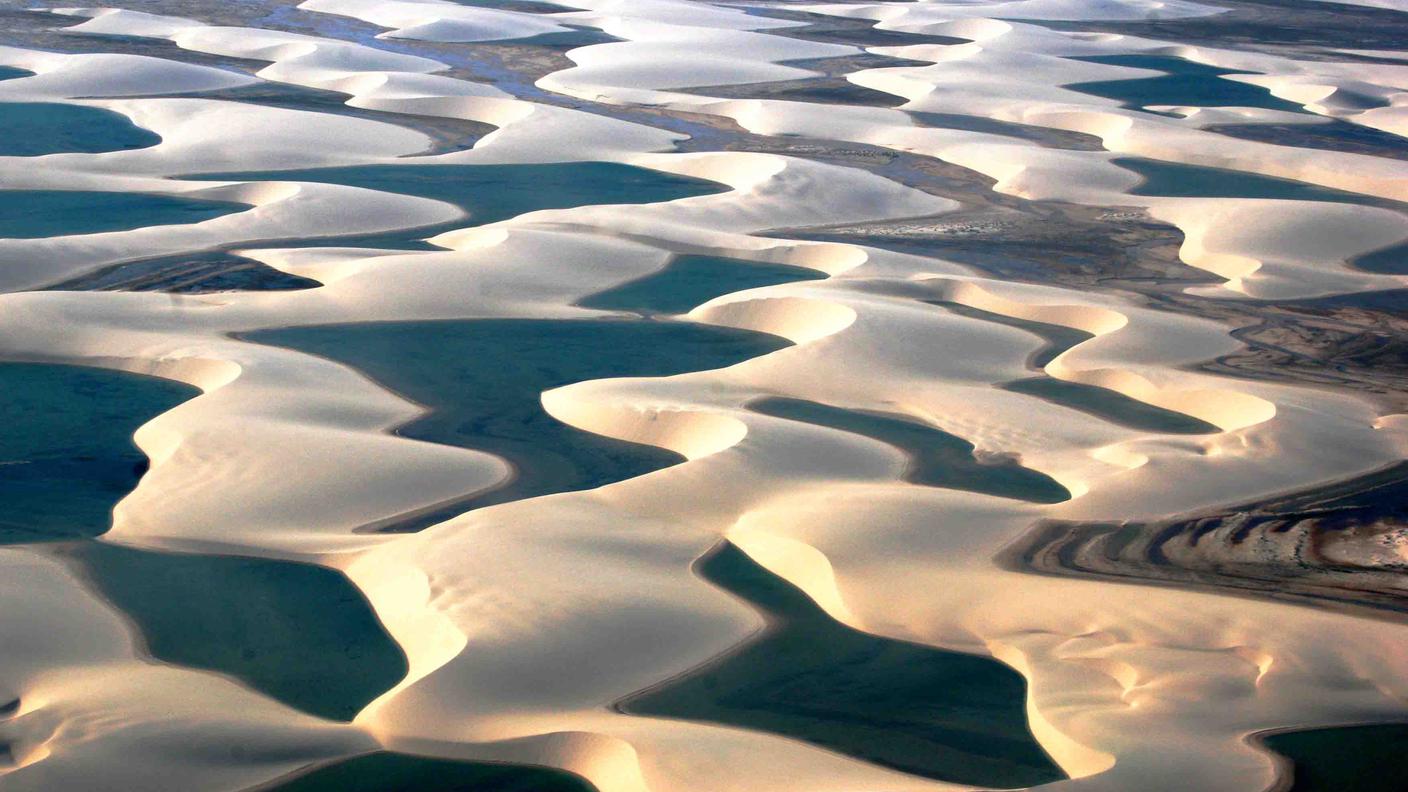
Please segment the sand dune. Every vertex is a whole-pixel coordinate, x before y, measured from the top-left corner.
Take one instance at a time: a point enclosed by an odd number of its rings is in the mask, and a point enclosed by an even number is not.
[[[107,54],[0,47],[0,64],[32,74],[0,80],[0,100],[111,109],[161,140],[145,148],[0,157],[6,201],[45,193],[124,194],[237,206],[209,219],[0,240],[0,360],[71,364],[146,374],[194,386],[200,394],[147,422],[132,438],[151,466],[116,507],[98,546],[308,563],[346,575],[405,656],[406,674],[346,723],[307,714],[240,676],[155,658],[136,624],[67,551],[43,544],[3,549],[6,652],[0,663],[0,788],[250,789],[311,765],[375,751],[565,768],[605,792],[1009,788],[932,764],[921,772],[843,741],[853,728],[886,737],[884,714],[806,713],[812,732],[758,721],[648,715],[629,704],[768,637],[783,617],[700,573],[700,562],[732,546],[773,586],[792,586],[833,630],[965,656],[1026,685],[996,704],[1026,713],[1023,735],[1049,760],[1052,790],[1272,789],[1287,768],[1249,737],[1273,729],[1403,720],[1408,674],[1402,624],[1219,590],[1047,574],[998,563],[1039,524],[1158,523],[1373,474],[1401,462],[1408,435],[1393,393],[1232,374],[1212,364],[1248,351],[1241,335],[1261,303],[1400,290],[1405,278],[1352,263],[1407,239],[1403,159],[1238,138],[1217,130],[1235,123],[1401,131],[1404,65],[1307,57],[1078,30],[1081,24],[1217,19],[1218,7],[1185,1],[767,4],[767,14],[685,0],[572,0],[545,8],[389,0],[309,0],[244,27],[128,9],[57,9],[71,36]],[[492,424],[519,414],[465,417],[462,443],[411,432],[437,398],[479,399],[521,381],[552,383],[524,401],[523,425],[589,436],[612,459],[651,454],[644,474],[481,503],[477,498],[529,477]],[[304,289],[171,292],[36,290],[110,268],[213,250],[307,282]],[[589,308],[591,297],[659,275],[691,255],[732,267],[793,266],[819,277],[714,292],[685,312]],[[447,330],[616,327],[619,367],[555,379],[575,341],[557,334],[520,362],[395,334],[434,321]],[[1128,57],[1180,58],[1227,74],[1207,78],[1266,90],[1263,107],[1120,101],[1088,86],[1165,75]],[[1089,220],[1127,224],[1118,244],[1167,267],[1152,277],[1089,254],[1067,274]],[[239,100],[248,87],[336,91],[359,116]],[[544,46],[571,65],[529,82],[486,67],[491,54]],[[850,104],[831,87],[775,99],[768,84],[836,78],[898,98],[895,108]],[[983,228],[1049,228],[1037,272],[1004,277],[1021,252]],[[428,155],[427,117],[493,126],[465,150]],[[346,364],[337,328],[362,357],[402,363],[406,381]],[[267,334],[319,328],[333,341],[318,355]],[[888,33],[967,40],[881,46],[846,41]],[[168,59],[124,52],[130,41],[171,41]],[[584,28],[616,39],[584,46],[549,43]],[[649,345],[671,365],[631,368]],[[210,55],[237,60],[244,71],[195,63]],[[463,189],[416,193],[416,180]],[[713,343],[757,352],[727,359]]]

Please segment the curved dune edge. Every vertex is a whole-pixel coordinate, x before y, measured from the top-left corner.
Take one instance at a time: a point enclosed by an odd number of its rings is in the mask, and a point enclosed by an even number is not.
[[[147,659],[125,617],[101,600],[62,562],[31,549],[6,548],[0,555],[8,583],[0,591],[8,616],[5,623],[6,645],[25,649],[9,653],[0,668],[7,704],[12,696],[16,705],[2,716],[10,759],[0,774],[9,789],[77,788],[92,783],[92,768],[99,768],[108,782],[147,788],[217,784],[240,787],[259,783],[308,763],[373,748],[373,740],[350,726],[329,723],[282,706],[222,675],[153,663]],[[208,745],[237,742],[260,761],[236,765],[209,751]],[[174,759],[171,766],[156,767],[148,760],[154,750]]]
[[[1291,718],[1323,722],[1402,701],[1401,634],[1274,605],[1141,589],[1118,594],[1086,584],[992,575],[987,559],[1039,513],[1106,519],[1306,485],[1402,455],[1403,429],[1357,398],[1237,381],[1178,370],[1233,346],[1223,326],[1155,315],[1098,295],[970,280],[953,292],[975,308],[1104,332],[1053,363],[1054,370],[1220,420],[1216,438],[1169,441],[1007,395],[988,397],[992,384],[1018,375],[1035,342],[1025,333],[935,311],[866,288],[943,265],[856,246],[781,242],[748,235],[773,228],[935,214],[955,205],[840,168],[766,154],[658,154],[681,135],[512,98],[438,74],[433,60],[182,23],[124,12],[101,15],[92,29],[169,36],[191,50],[274,54],[268,78],[352,90],[360,106],[471,117],[501,128],[449,162],[553,161],[585,156],[730,179],[734,192],[651,207],[550,211],[444,237],[452,250],[417,254],[279,250],[258,253],[290,272],[326,274],[325,287],[296,295],[4,295],[2,354],[119,365],[208,383],[210,392],[143,427],[138,440],[159,464],[123,506],[114,541],[308,559],[348,570],[411,658],[413,674],[361,715],[357,724],[385,745],[440,755],[538,762],[570,768],[609,789],[943,789],[795,743],[722,728],[613,715],[605,702],[715,656],[755,629],[757,618],[687,576],[688,562],[723,536],[735,536],[844,620],[877,633],[1008,656],[1029,680],[1032,728],[1075,778],[1064,788],[1122,790],[1141,777],[1169,777],[1211,788],[1267,783],[1267,757],[1240,749],[1239,734]],[[661,380],[596,381],[548,392],[543,403],[572,424],[677,450],[691,462],[590,493],[570,493],[460,517],[412,538],[351,535],[352,515],[392,513],[503,473],[494,460],[384,436],[417,410],[354,374],[316,359],[220,340],[222,334],[291,323],[503,316],[588,317],[573,300],[660,267],[670,249],[744,252],[763,260],[814,261],[833,279],[720,297],[690,313],[692,320],[778,333],[798,346],[727,369]],[[887,114],[704,99],[650,87],[649,97],[720,112],[771,134],[813,127],[819,111],[837,137],[939,154],[989,169],[1014,194],[1106,204],[1129,200],[1130,179],[1103,154],[1052,154],[971,134],[923,133]],[[744,414],[738,407],[758,395],[793,395],[852,408],[904,413],[1082,487],[1082,497],[1052,510],[901,484],[902,454],[856,435]],[[1283,235],[1295,207],[1237,199],[1219,223],[1197,233],[1189,258],[1223,268],[1249,296],[1352,292],[1402,281],[1314,270],[1366,241],[1401,237],[1397,223],[1355,206],[1307,257],[1307,235]],[[1061,107],[1069,98],[1023,95],[1009,82],[982,114],[1069,126],[1102,132],[1111,149],[1179,158],[1209,138],[1139,124],[1107,107]],[[918,3],[911,8],[844,6],[835,13],[885,15],[885,26],[967,36],[982,42],[940,58],[946,65],[1052,41],[1031,26],[978,18],[949,22]],[[731,26],[775,24],[728,9],[696,9],[725,80],[795,75],[785,56],[836,51],[732,36]],[[619,44],[601,45],[545,84],[609,101],[631,101],[622,85],[645,86]],[[583,2],[581,19],[656,48],[686,34],[659,18],[690,6]],[[376,468],[311,465],[279,446],[358,448],[378,461]],[[902,95],[932,111],[963,100],[912,74]],[[1233,165],[1297,174],[1294,161],[1244,148]],[[104,155],[57,178],[114,184]],[[398,30],[424,39],[465,36],[466,27],[428,22]],[[343,511],[297,498],[304,487],[351,498]],[[1318,179],[1379,190],[1356,166]],[[111,677],[83,666],[84,681],[50,695],[101,688]],[[399,154],[328,147],[333,155],[378,163]],[[1198,204],[1148,200],[1150,213],[1198,213]],[[55,341],[43,328],[76,314],[74,337]],[[1019,60],[972,64],[1007,81]],[[240,481],[222,504],[186,499]],[[1036,0],[1022,11],[1061,18],[1063,4]],[[1153,5],[1128,1],[1107,11],[1137,19]],[[192,154],[205,133],[194,129],[189,149],[156,147],[175,160]],[[261,708],[233,695],[208,711]],[[360,734],[329,750],[362,751],[370,741]],[[1140,745],[1148,733],[1168,735],[1169,750]],[[758,57],[726,51],[760,43],[773,47]],[[851,81],[885,86],[899,76],[869,75]],[[1168,14],[1206,13],[1204,7],[1176,2]],[[157,103],[123,99],[136,118]],[[319,0],[327,9],[354,10],[353,0]],[[166,161],[151,163],[149,179],[169,174]],[[57,767],[58,749],[32,767]],[[480,8],[443,12],[471,20]],[[865,375],[849,386],[837,371]],[[507,691],[493,681],[526,679]],[[164,702],[156,683],[144,697]]]
[[[438,642],[439,648],[433,649],[439,656],[444,657],[454,650],[456,644],[452,641],[442,640]],[[855,313],[853,310],[847,312],[846,318],[853,320],[851,314]],[[784,311],[783,319],[789,318]],[[416,651],[425,652],[423,648]],[[380,602],[378,603],[379,611],[381,608]],[[414,642],[408,641],[407,644],[413,644]],[[374,599],[380,599],[374,595]],[[387,618],[384,614],[383,618]],[[432,641],[433,644],[437,642]]]
[[[810,343],[842,331],[855,322],[858,315],[854,310],[844,305],[787,297],[766,298],[758,299],[724,299],[696,309],[691,315],[712,324],[772,334],[786,338],[799,345]]]
[[[924,8],[893,17],[878,7],[811,6],[810,12],[884,19],[884,30],[975,37],[980,43],[965,45],[919,45],[873,48],[886,55],[932,61],[937,66],[873,68],[847,75],[848,81],[909,99],[906,110],[964,113],[1101,135],[1109,151],[1212,167],[1237,169],[1402,200],[1403,164],[1363,155],[1254,143],[1203,131],[1197,126],[1213,116],[1166,119],[1116,107],[1113,101],[1030,82],[1049,72],[1071,75],[1069,83],[1157,73],[1146,70],[1071,61],[1068,56],[1139,52],[1173,53],[1231,68],[1266,70],[1312,68],[1303,62],[1240,51],[1184,47],[1128,37],[1083,37],[1023,24],[974,19],[952,22],[952,8]],[[1109,152],[1055,152],[1010,139],[978,133],[918,128],[901,111],[815,105],[766,99],[716,100],[675,92],[677,74],[653,55],[663,43],[677,44],[674,30],[627,26],[608,28],[628,41],[582,48],[570,54],[580,65],[539,81],[544,88],[596,101],[652,103],[728,117],[756,133],[813,135],[819,125],[834,139],[868,143],[930,155],[974,169],[998,179],[998,190],[1035,199],[1072,200],[1085,203],[1181,207],[1206,214],[1205,201],[1177,199],[1148,200],[1124,194],[1136,181],[1109,162]],[[1250,217],[1265,230],[1212,256],[1190,255],[1186,262],[1228,278],[1225,289],[1263,298],[1313,296],[1398,287],[1402,279],[1374,276],[1341,267],[1325,272],[1324,261],[1347,262],[1366,248],[1352,231],[1330,244],[1324,234],[1304,232],[1290,205],[1253,199],[1221,200],[1242,215],[1218,228],[1245,230]],[[1283,239],[1329,244],[1331,253],[1312,257],[1247,254]],[[1390,70],[1373,65],[1321,64],[1328,79],[1361,86],[1365,76],[1389,75]],[[734,81],[747,84],[757,78],[740,63]],[[1401,240],[1408,232],[1400,219],[1393,234]],[[958,78],[972,74],[971,88]],[[1175,221],[1185,232],[1201,231]],[[1360,208],[1366,223],[1372,210]],[[1296,241],[1279,249],[1294,250]]]
[[[1078,344],[1059,355],[1044,367],[1044,372],[1055,378],[1088,384],[1112,390],[1134,399],[1209,422],[1226,431],[1237,431],[1275,418],[1276,406],[1266,399],[1233,390],[1182,390],[1162,389],[1135,373],[1110,369],[1081,369],[1066,362],[1082,344]],[[1116,311],[1093,306],[1024,304],[993,295],[971,282],[930,279],[922,282],[942,281],[946,299],[996,314],[1078,329],[1097,337],[1118,332],[1129,324],[1129,317]]]
[[[1097,775],[1115,766],[1116,758],[1111,754],[1092,749],[1073,740],[1047,720],[1035,702],[1035,696],[1028,696],[1027,715],[1031,730],[1043,747],[1072,778],[1081,778]],[[1034,674],[1019,649],[997,642],[991,642],[987,647],[992,656],[1017,670],[1030,680]]]

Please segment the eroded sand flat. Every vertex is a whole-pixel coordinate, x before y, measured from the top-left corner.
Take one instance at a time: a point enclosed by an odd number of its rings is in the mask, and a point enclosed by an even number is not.
[[[1338,4],[1307,0],[1011,0],[817,3],[686,0],[128,0],[112,7],[0,8],[0,607],[0,790],[478,790],[818,792],[1034,788],[1078,792],[1397,790],[1408,703],[1408,535],[1404,528],[1408,258],[1408,9],[1386,0]]]

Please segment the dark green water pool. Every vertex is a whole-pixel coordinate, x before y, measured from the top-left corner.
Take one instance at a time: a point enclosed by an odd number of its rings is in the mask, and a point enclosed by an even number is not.
[[[122,231],[151,226],[190,224],[246,210],[250,205],[165,195],[106,191],[0,190],[0,238],[36,238]]]
[[[1332,202],[1379,206],[1392,203],[1381,198],[1328,188],[1300,181],[1270,177],[1247,172],[1136,158],[1115,158],[1111,163],[1142,176],[1145,181],[1129,191],[1131,195],[1171,197],[1244,198]]]
[[[1024,467],[1012,459],[997,459],[980,462],[974,455],[975,446],[963,439],[905,417],[849,409],[798,399],[772,397],[750,403],[750,409],[767,415],[815,424],[866,436],[899,448],[909,455],[911,463],[904,480],[920,485],[967,491],[1040,503],[1056,503],[1071,498],[1068,490],[1045,474]]]
[[[1277,97],[1262,87],[1222,78],[1226,75],[1254,73],[1226,69],[1171,56],[1139,54],[1076,57],[1072,60],[1161,71],[1164,75],[1153,77],[1078,83],[1065,86],[1073,90],[1122,102],[1125,107],[1141,109],[1148,106],[1248,107],[1299,112],[1305,112],[1301,106]]]
[[[1146,431],[1176,434],[1208,434],[1220,431],[1216,426],[1188,415],[1158,407],[1126,396],[1116,391],[1092,385],[1061,380],[1044,375],[998,384],[999,388],[1032,396],[1092,415],[1115,424]],[[1010,317],[947,301],[925,301],[960,315],[1017,328],[1040,338],[1044,343],[1027,361],[1028,368],[1039,372],[1058,356],[1078,344],[1095,337],[1090,333],[1060,325]]]
[[[622,40],[599,29],[588,27],[575,27],[570,30],[513,39],[499,39],[485,43],[526,47],[543,47],[563,51],[575,48],[607,43],[618,42]]]
[[[1129,397],[1116,391],[1082,383],[1066,381],[1048,377],[1034,377],[1003,383],[1000,388],[1037,397],[1099,418],[1122,426],[1145,431],[1167,434],[1213,434],[1221,431],[1217,426],[1185,414],[1161,408]]]
[[[1373,273],[1399,275],[1408,274],[1408,242],[1404,242],[1362,255],[1350,263],[1356,268]]]
[[[47,549],[67,561],[105,597],[132,620],[152,656],[161,661],[229,674],[289,705],[329,718],[347,719],[405,675],[406,659],[382,628],[359,591],[339,573],[307,564],[226,556],[169,554],[85,541],[110,529],[112,507],[135,487],[149,463],[131,438],[138,427],[199,393],[195,388],[168,380],[103,369],[49,364],[0,363],[0,543],[68,541]]]
[[[57,153],[97,153],[150,147],[160,142],[160,136],[133,123],[127,116],[101,108],[58,103],[28,103],[0,102],[0,156],[36,156]]]
[[[385,631],[360,591],[338,571],[307,564],[232,556],[161,553],[86,541],[62,549],[96,589],[134,622],[153,657],[164,662],[228,674],[287,705],[329,719],[350,721],[367,703],[399,682],[408,670],[405,655]]]
[[[256,171],[198,175],[199,180],[260,181],[270,180],[337,184],[444,201],[460,207],[470,215],[471,224],[487,224],[537,210],[609,204],[644,204],[723,192],[729,188],[717,183],[623,164],[596,162],[517,165],[421,165],[407,164],[356,166],[283,171]]]
[[[0,543],[22,543],[98,536],[108,530],[114,505],[136,486],[149,461],[131,439],[138,427],[199,393],[190,386],[157,378],[88,367],[4,362],[0,367]]]
[[[258,792],[594,792],[595,787],[579,777],[563,771],[540,767],[494,763],[453,761],[388,752],[377,752],[318,767],[279,782],[258,788]]]
[[[702,578],[749,602],[769,618],[769,629],[732,652],[667,684],[630,697],[616,704],[624,712],[705,721],[778,734],[916,775],[985,788],[1019,788],[1066,778],[1031,735],[1025,711],[1026,683],[1020,674],[996,660],[873,636],[835,622],[800,590],[764,569],[735,546],[725,543],[698,562],[695,569]]]
[[[460,503],[444,516],[497,503],[559,492],[594,488],[683,462],[675,452],[591,434],[557,421],[542,408],[540,395],[547,390],[580,381],[625,376],[659,377],[728,366],[787,346],[788,342],[776,336],[684,322],[618,321],[476,320],[378,323],[292,328],[248,333],[247,340],[296,349],[347,364],[433,412],[397,430],[402,436],[493,453],[511,462],[516,476],[500,488]],[[401,526],[397,531],[425,527],[428,517]]]
[[[926,127],[952,129],[977,132],[1025,140],[1047,147],[1071,150],[1105,150],[1100,138],[1082,133],[997,120],[984,117],[951,113],[940,113],[917,111],[907,111],[918,125]]]
[[[585,298],[578,303],[581,307],[617,311],[630,311],[648,315],[663,314],[683,314],[715,297],[739,291],[790,282],[824,278],[826,274],[800,267],[750,262],[721,257],[694,255],[676,256],[663,270]]]
[[[1294,731],[1268,735],[1262,740],[1271,749],[1293,761],[1293,782],[1288,792],[1403,792],[1408,789],[1408,764],[1405,760],[1405,752],[1408,748],[1408,724],[1383,724]]]

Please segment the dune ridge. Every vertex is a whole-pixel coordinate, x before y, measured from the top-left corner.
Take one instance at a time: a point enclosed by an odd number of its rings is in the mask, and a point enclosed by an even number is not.
[[[1349,260],[1405,240],[1403,161],[1240,140],[1210,130],[1219,120],[1301,123],[1265,107],[1148,113],[1071,87],[1159,72],[1071,58],[1151,52],[1256,74],[1233,76],[1319,116],[1393,132],[1406,66],[1352,60],[1328,61],[1068,30],[1037,23],[1212,18],[1218,8],[1183,1],[777,4],[780,9],[968,43],[865,46],[785,36],[802,23],[689,0],[573,0],[551,14],[416,0],[312,0],[274,4],[319,34],[106,8],[54,9],[97,46],[131,36],[266,65],[246,73],[145,56],[0,48],[0,63],[36,73],[0,82],[0,101],[60,101],[115,110],[162,139],[147,149],[0,159],[6,189],[120,191],[234,200],[252,208],[209,221],[79,236],[0,240],[0,359],[125,369],[191,384],[202,394],[146,423],[134,438],[151,465],[99,541],[128,547],[305,561],[341,571],[358,587],[407,658],[408,674],[344,725],[300,713],[225,675],[150,661],[122,613],[40,547],[4,548],[0,561],[16,571],[0,595],[23,615],[4,624],[22,651],[0,663],[2,739],[13,761],[0,767],[0,788],[252,788],[311,765],[375,751],[564,768],[604,791],[962,789],[782,735],[716,723],[631,714],[614,705],[736,649],[766,626],[759,612],[691,571],[725,539],[844,626],[878,637],[989,657],[1022,675],[1029,731],[1064,776],[1050,790],[1273,789],[1288,768],[1248,737],[1273,729],[1401,720],[1408,695],[1404,625],[1219,591],[1026,572],[994,563],[1037,524],[1157,523],[1371,474],[1401,461],[1408,437],[1394,412],[1364,393],[1216,373],[1203,364],[1246,350],[1225,320],[1169,310],[1131,290],[999,277],[971,261],[923,255],[866,239],[817,240],[792,231],[895,222],[959,223],[979,204],[1014,213],[1054,205],[1127,213],[1179,230],[1177,294],[1225,302],[1355,295],[1404,287],[1403,277],[1354,270]],[[584,298],[645,276],[690,253],[809,268],[827,276],[719,295],[668,321],[768,333],[791,344],[718,370],[574,382],[539,395],[550,418],[580,430],[678,453],[686,462],[597,488],[497,503],[404,535],[373,528],[489,490],[514,474],[504,458],[396,434],[427,411],[366,374],[328,359],[248,340],[257,330],[355,323],[498,319],[648,321],[579,306]],[[612,163],[719,183],[721,191],[637,206],[607,202],[526,212],[484,225],[447,202],[367,188],[285,180],[202,181],[204,174],[406,163],[432,166]],[[875,436],[756,410],[759,399],[791,399],[906,421],[969,443],[975,466],[999,462],[1050,477],[1073,497],[1047,503],[910,482],[911,457]],[[28,291],[123,261],[219,248],[320,283],[315,289],[197,293]],[[1130,156],[1290,179],[1356,194],[1366,202],[1143,195],[1141,177],[1113,161]],[[999,386],[1036,374],[1103,390],[1213,425],[1205,435],[1152,432]],[[474,81],[463,54],[582,28],[619,39],[564,51],[571,65],[523,86]],[[848,82],[902,98],[899,108],[706,95],[695,90],[818,78],[828,59],[904,59],[845,72]],[[271,83],[338,91],[377,120],[201,97],[198,93]],[[1054,149],[998,133],[922,126],[911,113],[953,113],[1097,136],[1105,150]],[[463,151],[430,155],[414,115],[470,120],[497,128]],[[1029,329],[943,308],[942,302],[1085,334],[1033,371],[1043,340]],[[923,158],[944,188],[883,169],[874,150]],[[743,149],[761,137],[786,144],[773,151]]]

